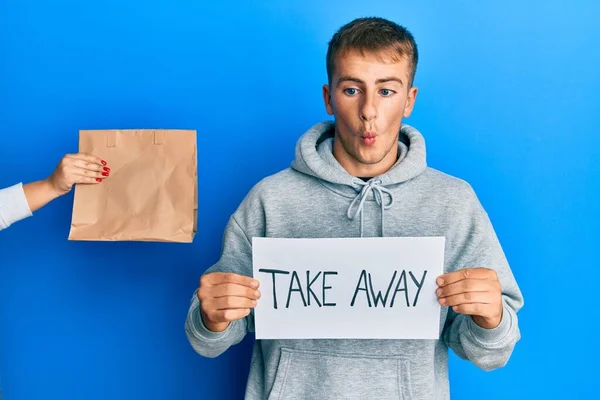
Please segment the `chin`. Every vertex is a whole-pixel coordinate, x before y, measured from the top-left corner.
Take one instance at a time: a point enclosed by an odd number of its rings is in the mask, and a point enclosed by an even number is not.
[[[371,165],[376,164],[382,161],[383,157],[379,154],[369,153],[359,153],[359,157],[356,158],[361,162],[361,163]]]

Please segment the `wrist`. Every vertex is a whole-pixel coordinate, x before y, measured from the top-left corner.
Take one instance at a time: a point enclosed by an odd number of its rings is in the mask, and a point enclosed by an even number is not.
[[[208,330],[215,333],[222,332],[226,330],[230,323],[229,322],[217,323],[211,323],[206,316],[202,310],[201,310],[200,314],[203,323]]]
[[[42,181],[41,182],[44,192],[47,196],[49,198],[52,200],[65,194],[66,194],[66,192],[62,190],[59,189],[54,183],[51,176]]]
[[[473,322],[474,322],[479,326],[486,329],[493,329],[499,326],[502,320],[502,314],[501,312],[499,316],[492,317],[472,316]]]

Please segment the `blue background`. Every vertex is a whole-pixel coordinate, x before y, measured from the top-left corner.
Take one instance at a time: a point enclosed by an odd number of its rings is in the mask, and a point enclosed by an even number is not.
[[[202,272],[219,258],[222,233],[228,218],[255,182],[290,165],[296,140],[314,122],[327,118],[321,99],[321,85],[326,81],[325,56],[327,42],[338,27],[359,15],[380,15],[404,24],[414,33],[422,55],[415,83],[420,89],[414,115],[404,122],[416,126],[427,137],[429,165],[471,182],[490,215],[527,302],[519,317],[523,337],[506,368],[487,373],[453,356],[450,363],[451,393],[457,399],[589,398],[596,394],[599,361],[597,295],[598,259],[600,107],[598,2],[591,1],[505,1],[501,2],[439,1],[270,1],[252,2],[168,0],[43,1],[1,0],[0,15],[0,187],[47,177],[63,154],[77,151],[79,129],[180,127],[199,130],[200,230],[193,244],[67,242],[73,195],[66,196],[0,234],[0,366],[5,399],[233,399],[242,397],[249,364],[251,337],[215,360],[197,356],[187,342],[183,328],[189,300]]]

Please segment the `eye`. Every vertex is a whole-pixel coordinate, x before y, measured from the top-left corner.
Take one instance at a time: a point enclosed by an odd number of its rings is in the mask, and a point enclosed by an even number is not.
[[[343,91],[346,95],[353,96],[359,91],[355,88],[347,88]]]
[[[381,95],[385,97],[389,97],[396,93],[395,91],[388,89],[381,89],[380,92]]]

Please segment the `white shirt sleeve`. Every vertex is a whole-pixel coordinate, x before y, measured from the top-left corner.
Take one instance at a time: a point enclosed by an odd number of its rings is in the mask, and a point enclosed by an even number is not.
[[[12,224],[20,220],[31,216],[32,214],[25,196],[22,183],[0,190],[0,230],[7,228]]]

